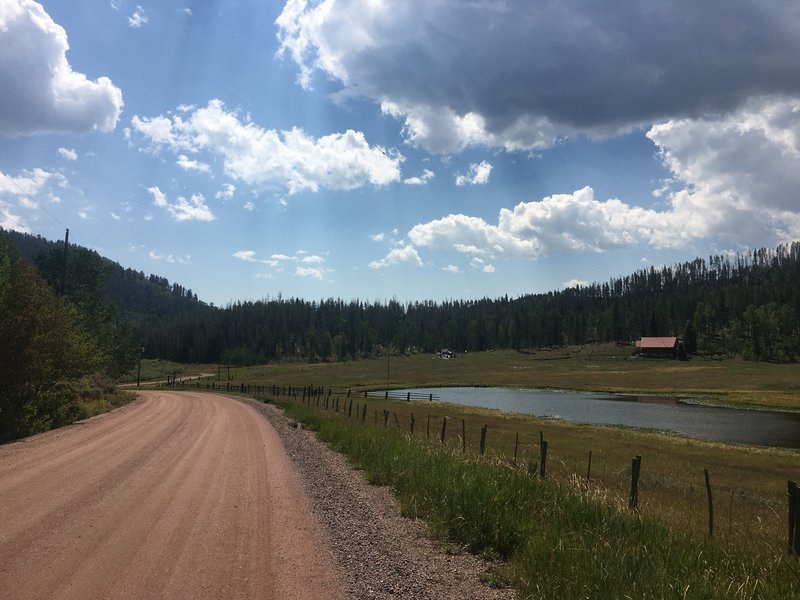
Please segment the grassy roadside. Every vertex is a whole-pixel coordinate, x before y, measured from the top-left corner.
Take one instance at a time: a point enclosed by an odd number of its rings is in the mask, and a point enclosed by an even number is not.
[[[668,528],[645,514],[636,515],[624,510],[599,487],[594,487],[574,477],[566,481],[532,478],[525,468],[513,468],[495,456],[480,458],[473,452],[464,453],[457,447],[441,447],[421,437],[413,437],[400,429],[364,424],[297,403],[283,401],[290,416],[319,431],[318,436],[344,454],[374,483],[392,486],[406,515],[424,518],[441,537],[476,552],[505,559],[495,575],[498,580],[510,582],[524,598],[625,598],[786,598],[800,595],[800,573],[795,559],[757,545],[743,546],[715,540],[705,540]]]
[[[162,381],[166,380],[168,376],[175,376],[181,378],[193,377],[205,373],[217,373],[217,365],[191,365],[158,359],[145,359],[141,361],[141,368],[140,381],[145,382]],[[138,375],[138,364],[132,371],[119,378],[118,382],[121,384],[136,384]]]

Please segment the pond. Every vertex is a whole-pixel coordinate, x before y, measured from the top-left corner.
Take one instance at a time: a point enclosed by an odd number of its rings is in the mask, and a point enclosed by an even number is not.
[[[730,443],[739,443],[775,447],[800,448],[800,413],[759,410],[693,404],[678,397],[658,396],[642,396],[549,390],[497,388],[453,387],[402,390],[403,395],[409,392],[426,396],[431,393],[439,401],[591,424],[606,425],[620,425],[680,433],[692,438]]]

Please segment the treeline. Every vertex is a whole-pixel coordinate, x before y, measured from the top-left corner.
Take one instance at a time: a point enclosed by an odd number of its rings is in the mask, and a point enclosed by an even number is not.
[[[688,353],[742,355],[745,359],[783,362],[796,361],[800,354],[800,241],[770,249],[760,249],[733,256],[721,255],[665,267],[644,269],[624,277],[556,292],[490,299],[431,301],[404,303],[333,299],[316,301],[278,296],[257,301],[238,301],[222,308],[202,303],[190,289],[160,277],[131,270],[97,256],[105,270],[105,297],[130,324],[136,344],[144,347],[144,356],[186,362],[216,362],[254,364],[274,360],[341,361],[376,356],[390,346],[393,352],[432,352],[446,347],[460,352],[507,348],[521,351],[547,347],[598,342],[630,343],[642,336],[680,336]],[[15,242],[31,256],[58,252],[59,245],[39,238],[14,234]]]
[[[680,336],[689,353],[740,355],[747,359],[786,362],[800,358],[800,242],[770,250],[762,249],[733,256],[714,256],[673,266],[641,270],[631,275],[564,291],[510,298],[407,303],[332,299],[317,301],[277,298],[251,302],[236,302],[222,309],[188,311],[168,319],[151,319],[141,331],[146,347],[156,356],[185,361],[249,364],[279,359],[344,360],[372,356],[389,343],[395,352],[431,352],[445,347],[462,352],[502,348],[521,350],[597,342],[629,343],[643,336]]]
[[[78,248],[71,252],[65,265],[63,246],[49,245],[32,261],[19,256],[8,235],[0,231],[0,353],[0,442],[18,438],[72,422],[87,415],[88,405],[84,400],[91,400],[95,406],[105,401],[103,395],[109,391],[114,394],[113,386],[104,384],[130,369],[137,357],[132,327],[119,318],[115,308],[104,301],[105,265],[98,253]]]

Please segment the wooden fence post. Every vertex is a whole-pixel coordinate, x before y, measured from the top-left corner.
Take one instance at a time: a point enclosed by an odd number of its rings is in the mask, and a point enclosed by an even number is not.
[[[415,426],[415,419],[413,411],[411,414],[410,421],[410,432],[413,437]]]
[[[714,526],[713,499],[712,501],[712,489],[710,483],[709,473],[707,468],[703,468],[707,494],[708,509],[709,521],[709,537],[713,536]]]
[[[466,433],[465,420],[466,419],[462,418],[462,452],[466,452]]]
[[[798,495],[796,482],[790,480],[787,485],[788,489],[788,554],[800,555],[800,527],[797,526],[798,516]]]
[[[487,425],[484,425],[481,430],[480,442],[479,451],[481,455],[484,455],[485,451],[485,445],[487,430]]]
[[[517,463],[517,457],[519,441],[519,433],[515,431],[515,443],[514,448],[513,463],[516,467]]]
[[[592,456],[592,452],[590,449],[588,459],[587,478],[586,476],[587,481],[590,481],[591,471]]]
[[[427,415],[427,421],[426,436],[429,440],[430,436],[430,421],[431,419],[430,415]]]
[[[442,446],[443,444],[444,446],[446,433],[447,417],[443,417],[441,433],[440,439]]]
[[[629,505],[631,510],[638,511],[638,483],[641,465],[641,456],[637,455],[632,460],[631,477],[630,500]]]
[[[546,473],[546,466],[548,447],[548,442],[545,440],[541,440],[540,445],[540,477],[545,479]]]

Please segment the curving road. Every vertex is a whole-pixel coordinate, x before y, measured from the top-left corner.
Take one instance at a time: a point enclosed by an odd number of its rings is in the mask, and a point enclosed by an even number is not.
[[[138,400],[122,409],[61,429],[0,447],[0,599],[148,599],[153,598],[198,599],[299,599],[343,597],[341,582],[331,567],[334,562],[285,451],[270,424],[251,407],[225,396],[184,392],[140,392]]]

